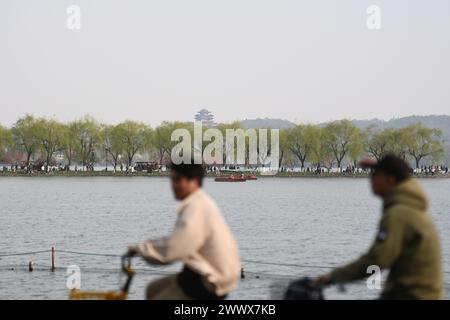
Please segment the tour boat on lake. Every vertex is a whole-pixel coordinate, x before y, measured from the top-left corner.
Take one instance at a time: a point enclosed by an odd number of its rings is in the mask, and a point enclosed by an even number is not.
[[[218,182],[244,182],[248,179],[242,175],[238,176],[239,175],[223,175],[215,178],[215,181]]]

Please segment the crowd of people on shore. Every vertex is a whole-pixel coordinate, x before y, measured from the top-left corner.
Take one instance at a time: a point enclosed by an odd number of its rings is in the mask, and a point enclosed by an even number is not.
[[[93,164],[88,164],[84,166],[76,164],[70,166],[62,163],[58,164],[54,164],[47,167],[42,163],[35,163],[23,164],[16,163],[14,164],[0,164],[0,168],[1,172],[17,173],[24,174],[33,174],[41,172],[44,173],[71,172],[95,172],[128,173],[130,174],[143,171],[149,173],[156,171],[157,172],[164,171],[165,166],[160,165],[151,167],[147,166],[142,166],[142,163],[138,163],[133,166],[127,166],[121,163],[115,167],[111,166],[96,166]]]
[[[440,165],[434,166],[436,165],[432,165],[430,166],[421,166],[420,168],[416,168],[414,171],[415,174],[436,175],[434,174],[448,174],[449,172],[449,166],[445,165]]]
[[[148,170],[143,168],[139,163],[134,166],[127,166],[121,163],[115,167],[95,167],[94,164],[88,164],[84,166],[74,165],[69,165],[61,163],[52,165],[47,167],[41,162],[32,162],[28,164],[23,163],[5,164],[1,165],[2,172],[29,174],[41,172],[53,173],[60,172],[90,172],[99,171],[117,173],[127,173],[131,174],[135,172],[145,171],[149,173],[154,171],[159,172],[164,171],[164,166],[159,165]],[[366,175],[370,173],[369,169],[353,165],[348,165],[343,168],[337,168],[335,167],[329,168],[321,166],[308,166],[300,168],[296,167],[282,167],[278,168],[278,173],[285,174],[323,175],[330,174],[347,176],[352,175]],[[410,168],[410,174],[415,175],[428,176],[449,175],[449,165],[425,165],[415,169]],[[207,167],[207,173],[215,174],[221,171],[221,167],[216,166]],[[241,168],[248,170],[245,166]],[[252,168],[257,172],[257,168]]]
[[[340,168],[332,167],[334,168],[318,167],[308,167],[297,169],[299,168],[291,168],[281,167],[279,172],[284,173],[294,173],[298,172],[302,173],[320,175],[330,173],[346,175],[369,174],[370,170],[366,168],[362,168],[358,166],[352,165],[348,165],[344,168]],[[418,168],[409,170],[412,175],[428,175],[432,176],[436,175],[449,174],[449,165],[429,165],[427,166],[422,166]]]

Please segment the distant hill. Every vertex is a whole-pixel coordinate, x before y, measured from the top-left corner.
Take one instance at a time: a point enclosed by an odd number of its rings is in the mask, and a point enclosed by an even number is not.
[[[389,128],[401,128],[412,124],[419,123],[427,127],[440,129],[442,132],[442,137],[444,141],[446,151],[445,158],[446,163],[450,163],[450,115],[430,115],[428,116],[411,116],[398,118],[394,118],[389,120],[372,119],[368,120],[351,120],[355,125],[361,128],[365,128],[371,126],[382,129]],[[240,122],[244,128],[263,128],[286,129],[295,126],[295,123],[283,119],[261,118],[255,119],[246,119]],[[323,123],[319,125],[324,125],[327,123]]]
[[[444,145],[445,151],[444,160],[448,165],[450,162],[450,116],[446,115],[430,115],[428,116],[411,116],[399,118],[395,118],[388,121],[381,120],[377,119],[367,120],[355,120],[353,121],[356,126],[363,128],[370,126],[383,129],[388,128],[401,128],[413,124],[420,123],[425,126],[431,128],[436,128],[442,130],[442,137],[444,141]]]
[[[444,140],[450,140],[450,116],[446,115],[431,115],[429,116],[411,116],[399,118],[395,118],[387,121],[377,119],[365,120],[354,120],[353,123],[357,126],[362,128],[367,127],[371,125],[382,129],[387,128],[401,128],[413,124],[420,123],[427,127],[433,128],[437,128],[442,130]]]
[[[425,126],[432,128],[438,128],[442,130],[444,139],[450,140],[450,115],[430,115],[428,116],[411,116],[399,118],[394,118],[387,121],[378,119],[362,120],[351,120],[355,125],[361,128],[365,128],[369,126],[377,127],[381,129],[390,128],[400,128],[417,123],[421,123]],[[264,118],[259,118],[255,119],[246,119],[240,122],[244,128],[271,128],[284,129],[294,127],[295,123],[284,119]],[[320,125],[324,125],[327,123],[322,123]]]
[[[258,118],[256,119],[246,119],[242,121],[241,122],[242,127],[248,129],[257,128],[278,129],[286,129],[295,126],[295,123],[289,122],[291,121],[281,119],[263,118]]]

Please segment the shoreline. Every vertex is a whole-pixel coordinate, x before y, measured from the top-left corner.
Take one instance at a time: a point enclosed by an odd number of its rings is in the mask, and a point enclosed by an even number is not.
[[[155,172],[151,173],[143,172],[136,172],[132,173],[118,172],[115,173],[111,171],[106,172],[104,171],[93,171],[95,172],[79,171],[75,172],[61,172],[39,173],[32,173],[32,174],[12,172],[0,172],[0,178],[3,177],[87,177],[121,177],[125,178],[138,177],[169,177],[170,173],[168,172]],[[273,175],[263,175],[257,174],[258,179],[263,178],[312,178],[323,179],[344,178],[353,179],[368,178],[370,174],[362,173],[351,174],[337,173],[324,173],[320,174],[295,172],[297,173],[280,173]],[[446,179],[450,178],[450,173],[444,174],[427,175],[423,174],[413,175],[412,177],[427,179]],[[207,178],[213,178],[218,175],[209,173],[204,176]]]

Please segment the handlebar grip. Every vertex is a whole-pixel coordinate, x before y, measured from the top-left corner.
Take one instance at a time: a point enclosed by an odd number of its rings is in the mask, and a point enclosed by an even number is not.
[[[123,255],[122,254],[121,261],[122,269],[126,271],[127,270],[131,267],[131,256],[127,254]]]

